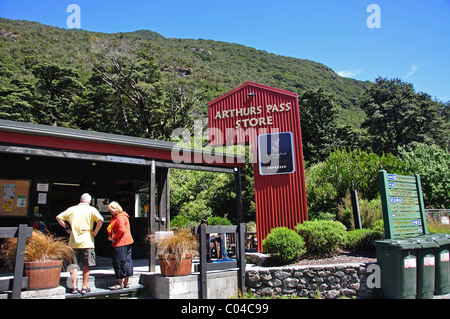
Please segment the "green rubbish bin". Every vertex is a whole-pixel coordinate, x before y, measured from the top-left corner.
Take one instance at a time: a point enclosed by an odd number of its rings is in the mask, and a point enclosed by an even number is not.
[[[381,275],[381,288],[384,298],[391,299],[415,299],[417,292],[417,254],[420,247],[414,240],[403,239],[399,240],[393,239],[388,239],[384,240],[378,240],[374,242],[376,249],[377,262],[380,267]]]
[[[431,240],[423,238],[415,238],[417,246],[420,246],[417,253],[417,295],[417,299],[432,299],[434,295],[435,289],[435,270],[436,260],[435,255],[440,245]]]
[[[440,246],[434,250],[435,259],[435,295],[444,295],[450,293],[450,234],[438,234],[434,234],[424,235],[420,237],[434,242]]]

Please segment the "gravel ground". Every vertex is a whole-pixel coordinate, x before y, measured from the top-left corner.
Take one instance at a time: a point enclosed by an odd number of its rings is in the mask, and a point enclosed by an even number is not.
[[[255,253],[263,258],[257,262],[253,262],[263,267],[280,266],[291,266],[304,265],[308,266],[323,265],[333,264],[356,263],[376,263],[377,261],[376,257],[374,252],[351,253],[344,251],[339,251],[331,256],[320,257],[314,256],[304,256],[299,260],[294,263],[286,265],[281,265],[273,262],[269,255]]]
[[[332,256],[320,258],[319,257],[309,258],[303,258],[291,265],[324,265],[331,264],[354,263],[376,263],[377,259],[374,253],[351,253],[342,251]]]

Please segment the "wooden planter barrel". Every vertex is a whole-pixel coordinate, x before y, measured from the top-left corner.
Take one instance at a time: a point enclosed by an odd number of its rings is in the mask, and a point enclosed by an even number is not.
[[[183,276],[191,274],[192,260],[192,254],[187,254],[183,260],[178,261],[176,255],[171,255],[165,256],[161,255],[159,256],[161,273],[164,276]]]
[[[28,262],[24,263],[25,276],[28,277],[28,289],[45,289],[54,288],[59,286],[61,270],[62,266],[62,259],[57,261]]]

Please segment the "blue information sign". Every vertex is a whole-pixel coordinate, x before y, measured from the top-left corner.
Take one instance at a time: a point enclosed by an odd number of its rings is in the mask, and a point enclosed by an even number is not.
[[[293,145],[293,138],[291,132],[284,132],[280,133],[264,134],[258,136],[258,155],[259,171],[260,175],[286,174],[295,172],[295,163]]]

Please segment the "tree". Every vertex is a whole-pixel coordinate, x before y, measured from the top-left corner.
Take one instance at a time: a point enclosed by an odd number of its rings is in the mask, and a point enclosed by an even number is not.
[[[0,118],[11,120],[31,122],[32,118],[31,112],[32,108],[33,98],[32,94],[33,86],[31,83],[25,80],[19,80],[13,79],[6,81],[8,82],[0,86]]]
[[[153,57],[141,49],[133,51],[125,44],[120,41],[110,43],[111,47],[108,47],[107,43],[100,43],[101,47],[107,51],[105,55],[97,56],[97,60],[91,63],[94,70],[103,81],[114,90],[113,92],[115,103],[114,108],[119,111],[120,116],[128,131],[122,133],[130,135],[155,138],[160,136],[156,129],[158,123],[157,118],[165,111],[163,107],[165,96],[160,84],[161,77],[161,73]]]
[[[116,134],[124,134],[130,130],[127,126],[127,121],[123,120],[123,110],[120,106],[123,104],[118,102],[116,92],[109,85],[105,84],[98,74],[92,73],[85,85],[86,89],[81,97],[74,102],[74,115],[72,123],[74,127],[86,130],[91,130],[101,132],[106,132]]]
[[[399,150],[401,161],[405,166],[406,171],[408,175],[419,174],[426,207],[431,208],[450,208],[450,152],[435,145],[419,144],[412,148],[401,147]]]
[[[35,104],[32,111],[33,115],[33,120],[39,123],[56,125],[69,126],[72,118],[73,104],[74,98],[82,93],[83,86],[79,81],[78,73],[73,69],[66,67],[62,67],[55,63],[51,62],[43,62],[34,67],[32,71],[37,81],[35,89]]]
[[[379,77],[361,96],[358,102],[360,107],[366,112],[367,119],[362,126],[368,129],[369,137],[369,145],[376,153],[380,154],[383,152],[397,154],[398,147],[412,145],[416,143],[439,144],[448,143],[448,133],[444,129],[441,104],[435,101],[432,101],[429,95],[421,92],[416,93],[412,84],[403,82],[399,79],[387,80],[389,79]]]
[[[196,91],[195,84],[179,77],[174,74],[163,75],[154,55],[152,45],[147,42],[141,42],[133,46],[129,43],[130,39],[117,37],[111,40],[106,39],[94,42],[92,50],[95,54],[94,58],[88,57],[95,74],[107,85],[114,90],[108,100],[110,107],[116,114],[116,119],[122,121],[124,125],[116,124],[125,129],[125,133],[129,135],[162,139],[169,139],[173,130],[178,127],[186,127],[192,124],[194,115],[200,104],[200,99]]]
[[[306,91],[299,96],[300,119],[302,128],[303,152],[305,161],[311,164],[324,160],[335,147],[356,146],[357,142],[357,137],[348,126],[340,127],[338,124],[338,117],[339,109],[334,102],[332,96],[324,92],[321,87],[317,90],[310,90]]]
[[[377,197],[379,193],[378,177],[377,176],[379,170],[384,170],[401,174],[404,170],[400,162],[391,154],[380,156],[372,152],[364,151],[359,149],[348,150],[344,148],[334,150],[325,161],[312,166],[305,171],[305,180],[308,202],[308,209],[310,213],[314,213],[325,212],[334,214],[345,197],[348,190],[358,190],[358,195],[362,198],[371,200]]]

